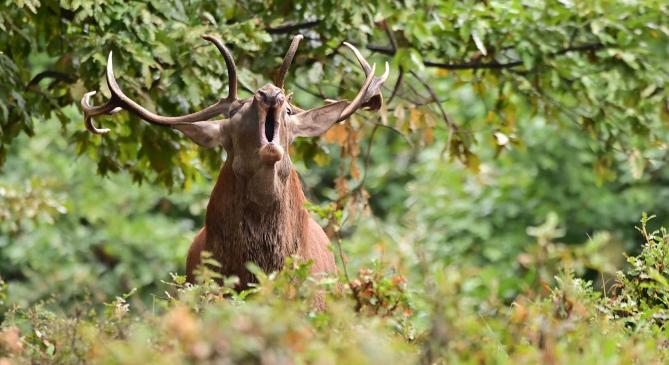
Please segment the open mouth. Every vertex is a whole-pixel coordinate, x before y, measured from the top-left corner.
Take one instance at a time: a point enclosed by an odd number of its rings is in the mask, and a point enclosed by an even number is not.
[[[265,118],[263,129],[264,141],[262,142],[269,143],[276,142],[278,134],[278,128],[276,118],[277,110],[274,108],[269,108],[266,113]]]
[[[275,134],[275,127],[276,123],[274,115],[275,114],[273,109],[269,109],[267,113],[265,120],[265,135],[266,139],[270,142],[274,140]]]
[[[261,160],[271,166],[282,159],[284,152],[280,144],[278,143],[279,127],[277,123],[277,109],[273,108],[269,108],[266,113],[264,122],[260,127],[261,131],[260,132],[261,146],[259,150],[259,153]]]

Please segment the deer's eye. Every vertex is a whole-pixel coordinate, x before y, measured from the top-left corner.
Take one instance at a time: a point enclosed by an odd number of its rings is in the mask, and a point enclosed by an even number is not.
[[[292,107],[291,109],[288,105],[286,108],[286,111],[288,115],[292,115],[293,114]]]

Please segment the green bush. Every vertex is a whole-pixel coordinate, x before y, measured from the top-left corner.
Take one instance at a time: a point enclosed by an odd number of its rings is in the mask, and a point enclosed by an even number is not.
[[[0,354],[13,363],[114,364],[154,363],[334,364],[421,363],[435,364],[458,363],[558,363],[563,364],[586,363],[650,364],[668,361],[665,323],[668,293],[666,263],[669,247],[664,229],[648,232],[646,224],[649,218],[644,216],[640,229],[646,241],[640,254],[628,259],[632,266],[605,292],[594,290],[591,283],[578,278],[566,267],[556,278],[556,286],[541,292],[528,292],[507,303],[489,287],[491,281],[481,280],[484,271],[471,266],[432,266],[425,282],[408,282],[377,263],[373,269],[363,269],[348,283],[327,278],[317,281],[308,275],[309,265],[288,259],[283,272],[266,275],[256,270],[260,282],[257,286],[240,293],[233,291],[234,280],[219,286],[214,272],[205,268],[199,271],[200,285],[184,284],[184,278],[175,274],[161,294],[155,296],[151,307],[136,306],[128,300],[135,292],[119,296],[101,310],[92,303],[78,306],[67,315],[50,310],[48,302],[28,307],[17,306],[7,299],[4,285],[0,297],[6,312],[0,335]],[[326,306],[319,311],[318,298],[325,298]],[[480,296],[481,290],[487,291],[487,297]]]
[[[649,230],[647,223],[656,216],[648,216],[644,214],[641,221],[641,225],[638,229],[644,239],[643,249],[639,256],[633,256],[626,258],[630,268],[625,274],[618,272],[616,285],[612,288],[615,292],[608,300],[607,309],[613,318],[624,320],[632,327],[644,326],[656,324],[662,328],[669,319],[669,235],[664,227],[657,230]]]

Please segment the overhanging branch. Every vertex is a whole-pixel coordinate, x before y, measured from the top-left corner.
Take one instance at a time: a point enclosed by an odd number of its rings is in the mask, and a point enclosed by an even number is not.
[[[73,83],[76,81],[76,77],[59,71],[47,70],[36,74],[26,86],[26,89],[29,89],[37,85],[41,81],[46,78],[50,78],[67,83]]]
[[[309,21],[302,23],[287,23],[274,27],[269,27],[265,28],[265,31],[270,34],[281,34],[292,33],[297,30],[309,28],[312,28],[316,26],[320,23],[320,20],[315,20],[313,21]]]
[[[459,63],[441,62],[429,60],[424,60],[423,62],[426,67],[431,67],[452,70],[465,70],[488,69],[508,69],[523,65],[523,61],[497,62],[499,61],[483,62],[467,62]],[[568,47],[549,54],[550,57],[563,55],[572,52],[590,52],[599,50],[604,48],[604,45],[600,43],[590,43],[590,44]],[[370,44],[366,48],[373,52],[384,54],[392,56],[396,53],[391,47],[388,47]]]

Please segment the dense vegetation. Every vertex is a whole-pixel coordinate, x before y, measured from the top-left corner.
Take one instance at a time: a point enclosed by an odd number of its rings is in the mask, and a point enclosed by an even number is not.
[[[0,3],[0,363],[260,363],[264,364],[453,363],[666,363],[669,304],[669,236],[661,226],[669,226],[667,148],[669,133],[669,5],[664,1],[359,1],[85,1],[22,0]],[[208,195],[225,156],[220,150],[201,150],[174,131],[150,125],[125,112],[95,121],[112,131],[101,138],[84,131],[79,101],[85,91],[98,90],[97,104],[107,92],[103,76],[108,51],[112,50],[120,86],[143,104],[164,114],[181,114],[202,108],[225,94],[227,79],[220,54],[199,37],[208,33],[217,35],[229,45],[239,68],[243,97],[272,79],[293,33],[306,35],[285,86],[301,107],[313,107],[327,98],[351,98],[364,78],[340,42],[351,41],[376,63],[391,62],[391,75],[380,114],[360,113],[321,138],[299,140],[291,153],[313,205],[309,208],[332,235],[340,276],[317,282],[307,277],[308,267],[291,261],[282,273],[258,273],[262,283],[250,291],[237,293],[205,269],[198,285],[183,284],[184,260],[190,240],[202,223]],[[311,299],[317,290],[327,293],[327,309],[316,312]]]

